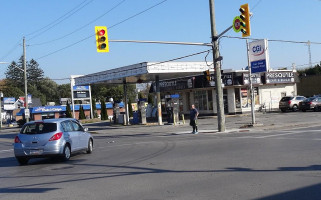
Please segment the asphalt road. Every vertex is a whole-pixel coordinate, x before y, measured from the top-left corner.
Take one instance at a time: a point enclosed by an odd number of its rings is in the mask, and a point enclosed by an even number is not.
[[[177,127],[171,126],[161,126],[103,127],[96,125],[88,125],[94,130],[95,146],[93,154],[80,154],[74,155],[69,162],[61,162],[50,159],[37,159],[31,160],[29,165],[21,166],[15,161],[10,140],[15,134],[1,132],[0,143],[0,199],[55,199],[87,199],[140,199],[147,200],[170,199],[218,199],[222,200],[241,199],[259,199],[263,200],[274,199],[320,199],[321,193],[321,163],[320,159],[321,133],[321,126],[317,126],[317,120],[313,122],[314,126],[285,130],[264,128],[247,130],[234,129],[225,133],[220,133],[210,130],[212,119],[200,121],[203,130],[197,135],[190,134],[190,127],[185,125]],[[227,119],[231,123],[237,124],[248,120],[248,115],[239,118]],[[271,120],[276,120],[279,115],[271,116]],[[266,123],[278,125],[265,119]],[[321,113],[310,113],[314,116]],[[290,113],[286,116],[296,115]]]

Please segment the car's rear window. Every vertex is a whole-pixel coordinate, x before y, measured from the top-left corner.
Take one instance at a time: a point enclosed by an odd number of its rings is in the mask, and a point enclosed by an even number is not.
[[[57,124],[55,123],[30,123],[32,124],[27,124],[22,128],[20,133],[25,134],[39,134],[53,132],[57,130]]]
[[[288,101],[293,99],[293,97],[282,97],[281,101]]]

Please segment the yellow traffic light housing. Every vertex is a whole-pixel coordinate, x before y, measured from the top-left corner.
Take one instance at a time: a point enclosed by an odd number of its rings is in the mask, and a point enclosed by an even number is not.
[[[211,77],[210,72],[211,71],[208,70],[204,71],[204,73],[205,77],[206,75],[206,80],[209,81],[211,81]]]
[[[251,35],[250,24],[250,13],[249,6],[248,4],[244,4],[242,5],[241,5],[239,10],[241,13],[240,17],[241,21],[240,23],[241,27],[242,37],[247,37]]]
[[[107,27],[103,26],[95,26],[96,40],[96,41],[97,52],[109,52],[108,36],[107,31]]]

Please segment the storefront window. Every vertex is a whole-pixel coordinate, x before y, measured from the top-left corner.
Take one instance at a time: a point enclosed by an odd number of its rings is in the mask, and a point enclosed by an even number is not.
[[[245,88],[241,88],[241,96],[242,104],[242,108],[247,108],[251,106],[251,100],[250,93],[250,89]],[[253,87],[254,97],[255,101],[255,105],[260,105],[259,98],[259,94],[258,87]]]
[[[198,108],[200,110],[208,110],[207,103],[207,91],[205,90],[201,90],[199,91],[195,91],[194,94],[194,99],[196,108]]]
[[[241,108],[241,99],[240,92],[240,88],[235,88],[235,100],[236,108]]]

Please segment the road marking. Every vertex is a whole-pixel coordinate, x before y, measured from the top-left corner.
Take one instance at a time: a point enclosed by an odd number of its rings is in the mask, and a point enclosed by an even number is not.
[[[8,149],[10,150],[0,150],[0,153],[5,152],[10,152],[14,150],[12,149]]]

